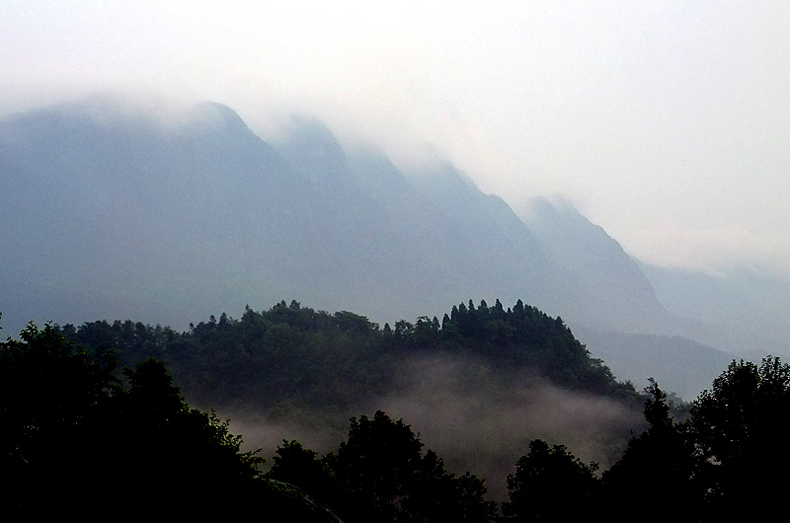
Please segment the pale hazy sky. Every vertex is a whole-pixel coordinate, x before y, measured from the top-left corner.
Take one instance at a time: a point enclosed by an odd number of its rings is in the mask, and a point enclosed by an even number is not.
[[[254,128],[265,134],[275,112],[294,109],[318,114],[345,140],[370,137],[397,158],[423,142],[432,143],[472,177],[482,190],[500,195],[515,207],[531,195],[564,195],[633,254],[656,263],[721,270],[735,264],[758,265],[790,274],[790,11],[790,1],[678,1],[394,2],[386,8],[379,2],[190,2],[137,1],[53,2],[0,0],[0,113],[24,109],[102,89],[142,90],[189,100],[211,100],[231,105]]]

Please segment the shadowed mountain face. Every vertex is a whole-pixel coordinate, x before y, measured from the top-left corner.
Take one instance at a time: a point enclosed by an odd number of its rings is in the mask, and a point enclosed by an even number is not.
[[[608,325],[629,331],[660,332],[666,330],[671,321],[649,282],[633,259],[600,227],[592,223],[567,202],[561,202],[555,205],[542,198],[536,198],[522,213],[524,221],[546,251],[572,276],[578,299],[582,301],[574,312],[576,321],[599,326]]]
[[[338,247],[338,259],[349,259],[358,281],[349,283],[348,290],[358,288],[354,303],[368,303],[369,314],[377,314],[376,305],[369,302],[372,293],[381,304],[392,304],[379,309],[385,313],[391,311],[409,317],[446,310],[446,304],[465,300],[472,296],[486,296],[516,301],[520,297],[551,310],[560,310],[564,298],[574,291],[569,287],[557,292],[567,281],[564,271],[546,257],[537,241],[510,208],[498,197],[483,194],[449,163],[442,163],[405,175],[380,151],[370,146],[358,146],[347,155],[330,131],[320,121],[295,119],[293,130],[274,146],[297,173],[314,184],[334,212],[333,241]]]
[[[543,282],[557,280],[525,227],[508,238],[488,214],[486,197],[470,186],[466,209],[438,206],[420,195],[384,155],[356,154],[353,167],[335,138],[322,123],[310,120],[297,121],[291,134],[273,148],[255,136],[230,108],[206,102],[179,114],[175,124],[133,111],[108,99],[92,99],[82,103],[49,108],[6,118],[0,125],[1,209],[4,230],[0,242],[0,294],[6,330],[14,332],[29,320],[78,323],[99,317],[130,317],[185,327],[187,322],[223,310],[238,310],[244,303],[263,304],[296,298],[326,309],[348,308],[388,321],[446,309],[447,305],[473,297],[534,298],[549,295]],[[377,175],[385,177],[377,191],[371,185]],[[498,200],[500,214],[510,209]],[[510,225],[522,226],[512,215]]]
[[[573,330],[577,338],[597,357],[603,360],[619,380],[631,380],[638,390],[648,385],[648,378],[655,378],[663,389],[674,393],[684,400],[693,401],[704,388],[709,388],[710,384],[733,359],[732,355],[678,336],[597,331],[586,327],[578,327]]]
[[[164,127],[152,118],[132,117],[110,106],[94,102],[34,112],[6,120],[0,128],[0,166],[4,188],[0,193],[0,211],[3,221],[1,295],[7,318],[81,321],[90,317],[129,315],[181,324],[195,313],[204,314],[225,304],[253,299],[250,284],[275,289],[277,296],[304,275],[304,262],[325,233],[322,217],[327,213],[317,192],[305,180],[293,175],[273,149],[256,137],[230,109],[213,104],[196,106],[181,125]]]
[[[185,329],[188,323],[223,311],[239,315],[245,304],[262,309],[282,300],[296,299],[322,310],[353,310],[381,323],[443,313],[449,306],[472,298],[513,302],[520,299],[572,324],[585,324],[604,330],[677,333],[672,319],[663,308],[641,270],[606,233],[572,208],[541,202],[522,220],[500,197],[484,194],[449,162],[433,161],[404,174],[378,148],[365,146],[345,151],[325,124],[311,119],[294,119],[290,132],[272,146],[259,139],[230,108],[208,102],[178,112],[134,110],[108,97],[95,99],[21,114],[0,120],[0,304],[4,333],[16,334],[29,320],[79,324],[101,318],[127,318]]]
[[[670,312],[680,317],[689,318],[681,334],[717,347],[757,359],[767,354],[790,356],[790,348],[787,341],[790,337],[790,325],[787,320],[790,309],[790,282],[779,276],[755,269],[736,269],[720,275],[713,275],[692,271],[658,267],[639,262],[639,266],[650,282],[660,300]]]
[[[464,250],[459,255],[461,276],[465,282],[477,282],[484,289],[485,295],[517,300],[519,295],[529,303],[539,303],[540,307],[554,314],[573,314],[569,307],[575,293],[567,272],[547,256],[539,242],[505,202],[497,196],[484,194],[462,173],[446,162],[438,162],[428,169],[409,172],[409,178],[419,195],[441,213],[455,241],[455,248]]]

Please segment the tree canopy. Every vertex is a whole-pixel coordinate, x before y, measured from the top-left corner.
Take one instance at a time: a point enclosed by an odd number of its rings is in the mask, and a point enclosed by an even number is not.
[[[693,442],[687,438],[682,427],[676,424],[671,416],[666,394],[653,379],[645,390],[644,416],[649,425],[647,430],[631,439],[622,458],[603,474],[604,496],[602,503],[607,513],[618,519],[630,518],[635,513],[648,509],[641,519],[649,522],[674,521],[700,521],[704,490],[696,476],[698,462],[695,455]]]
[[[769,515],[772,509],[764,503],[764,499],[779,499],[786,489],[787,481],[783,479],[790,464],[790,457],[782,450],[786,439],[787,418],[790,413],[790,366],[776,357],[766,357],[759,365],[741,360],[735,361],[714,381],[711,389],[703,391],[693,405],[687,430],[695,445],[701,464],[699,476],[708,488],[708,500],[712,518],[735,515],[757,519]]]
[[[563,445],[554,445],[550,447],[545,441],[538,439],[530,442],[529,452],[517,460],[515,473],[508,476],[507,483],[511,500],[502,507],[506,515],[519,522],[543,521],[550,522],[562,522],[585,521],[589,519],[597,500],[599,486],[596,476],[597,464],[585,464],[577,458]]]
[[[495,515],[496,504],[485,497],[487,491],[482,480],[468,472],[461,476],[448,472],[442,459],[432,450],[423,451],[424,446],[418,435],[402,420],[393,420],[382,411],[377,411],[371,419],[364,415],[351,419],[347,440],[341,443],[338,451],[318,459],[316,453],[302,447],[297,441],[286,441],[278,448],[274,466],[268,475],[273,478],[290,481],[337,511],[346,521],[409,522],[438,523],[448,521],[484,523]]]
[[[511,308],[505,309],[499,301],[491,308],[483,300],[477,308],[471,301],[454,307],[440,322],[437,318],[420,317],[414,324],[404,320],[382,327],[362,316],[346,311],[330,313],[303,307],[296,301],[279,303],[267,311],[257,312],[248,307],[239,321],[223,314],[192,326],[187,332],[178,333],[166,327],[148,326],[130,321],[96,321],[77,327],[65,325],[59,331],[93,352],[102,347],[114,350],[122,365],[130,365],[147,357],[155,357],[166,362],[190,400],[199,404],[238,408],[243,406],[274,414],[280,404],[321,406],[340,410],[359,407],[371,396],[384,395],[398,387],[398,371],[405,359],[422,354],[442,354],[474,356],[493,368],[502,376],[530,374],[541,377],[565,388],[621,397],[636,397],[631,384],[617,382],[609,369],[600,360],[594,359],[563,322],[519,301]]]
[[[442,320],[420,317],[414,325],[404,321],[383,329],[356,314],[315,312],[295,304],[280,304],[264,314],[248,310],[240,321],[222,315],[179,335],[169,329],[125,322],[87,324],[81,328],[28,325],[19,338],[0,343],[0,471],[9,512],[40,516],[73,513],[100,515],[130,504],[140,511],[152,508],[190,515],[236,505],[239,499],[259,499],[274,514],[303,521],[394,522],[489,521],[496,512],[482,480],[469,472],[459,476],[447,470],[441,457],[425,446],[411,426],[384,413],[350,418],[348,438],[324,457],[294,441],[282,441],[269,474],[260,474],[258,453],[242,451],[242,438],[229,432],[229,421],[189,406],[164,362],[151,356],[167,356],[186,383],[206,379],[227,399],[254,389],[254,383],[233,383],[234,377],[264,378],[265,386],[281,386],[273,398],[285,397],[294,390],[320,391],[335,379],[375,388],[403,356],[421,351],[458,350],[486,356],[496,369],[527,365],[540,353],[555,363],[533,364],[569,387],[587,386],[617,396],[629,389],[613,384],[604,365],[594,362],[563,324],[519,303],[512,309],[461,304]],[[669,396],[653,380],[643,393],[646,431],[632,437],[620,459],[600,476],[594,463],[585,464],[565,446],[534,438],[507,478],[509,501],[501,507],[512,521],[573,521],[606,515],[621,520],[643,510],[645,521],[718,521],[731,518],[767,519],[788,483],[782,478],[790,463],[783,450],[785,420],[790,413],[790,365],[768,356],[759,364],[734,361],[692,405],[687,419],[675,420]],[[557,365],[573,365],[574,360],[582,366],[573,379],[565,379]],[[73,341],[81,336],[96,344],[87,350]],[[337,374],[321,378],[318,369],[330,369],[337,362]],[[118,359],[125,363],[135,355],[142,358],[118,371]],[[356,390],[341,397],[352,402]]]
[[[50,324],[41,329],[31,324],[22,333],[19,341],[10,339],[0,344],[0,465],[7,505],[12,512],[46,516],[52,512],[94,514],[117,509],[133,501],[136,509],[154,508],[189,513],[202,503],[204,511],[227,504],[233,497],[260,489],[258,465],[263,461],[253,453],[240,451],[241,437],[230,434],[227,422],[219,420],[214,414],[188,408],[161,361],[148,359],[124,371],[125,382],[116,376],[114,359],[107,352],[92,356],[63,337]]]

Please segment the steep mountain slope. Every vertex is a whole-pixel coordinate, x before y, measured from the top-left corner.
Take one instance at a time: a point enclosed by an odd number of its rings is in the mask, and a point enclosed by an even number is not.
[[[785,357],[790,355],[790,324],[786,321],[790,311],[790,283],[783,278],[755,269],[737,269],[721,275],[713,275],[702,272],[660,267],[638,262],[641,269],[655,289],[658,297],[671,313],[688,319],[683,334],[730,351],[757,359],[769,353]]]
[[[323,283],[323,293],[346,308],[361,310],[375,318],[391,321],[416,314],[417,296],[421,295],[428,310],[442,310],[447,300],[454,300],[453,287],[447,283],[453,279],[452,258],[438,242],[439,253],[430,252],[429,244],[438,237],[435,230],[429,233],[430,240],[419,234],[411,227],[420,216],[418,202],[396,212],[386,206],[363,186],[336,138],[323,123],[312,119],[297,118],[288,133],[274,145],[293,171],[312,183],[331,212],[327,235],[322,241],[322,255],[316,259],[315,271],[326,273],[327,281]],[[399,202],[408,205],[404,199]]]
[[[505,202],[496,196],[483,194],[465,175],[446,162],[431,163],[403,174],[382,153],[369,148],[358,148],[351,156],[351,162],[360,184],[391,214],[396,217],[408,234],[420,241],[430,260],[438,260],[451,274],[448,283],[459,300],[474,295],[507,300],[525,299],[555,313],[562,310],[567,297],[574,292],[568,284],[565,272],[548,258],[538,242]]]
[[[465,175],[446,161],[428,161],[404,173],[375,147],[352,148],[347,153],[325,124],[309,118],[295,118],[289,132],[272,146],[259,139],[232,109],[211,102],[176,111],[165,105],[141,110],[113,97],[95,97],[78,102],[25,113],[0,119],[0,304],[4,333],[17,333],[29,320],[79,324],[97,319],[130,317],[185,330],[188,321],[225,311],[237,316],[245,303],[258,307],[296,298],[324,310],[355,310],[380,323],[441,313],[451,304],[477,299],[527,302],[574,325],[588,325],[604,331],[680,334],[711,343],[711,329],[696,319],[681,321],[666,313],[645,275],[612,238],[573,209],[542,202],[520,219],[500,197],[483,194]]]
[[[657,298],[651,285],[638,266],[625,252],[619,244],[600,227],[592,223],[567,202],[559,202],[556,206],[544,198],[535,198],[527,208],[521,210],[522,219],[547,252],[572,275],[579,301],[574,321],[593,326],[607,326],[634,332],[665,332],[670,325],[671,319]]]
[[[333,134],[320,122],[301,119],[275,150],[252,133],[232,109],[208,102],[182,112],[174,120],[129,108],[114,98],[101,97],[13,116],[0,121],[0,167],[3,183],[0,217],[6,225],[0,245],[7,255],[0,260],[0,306],[5,311],[4,326],[13,333],[29,320],[79,323],[101,317],[134,317],[184,328],[188,318],[237,308],[244,303],[270,303],[293,298],[309,301],[322,308],[358,309],[376,320],[393,321],[475,297],[511,299],[526,298],[542,306],[540,297],[560,295],[545,282],[558,281],[536,243],[511,212],[505,219],[524,237],[508,236],[491,215],[506,215],[510,208],[491,196],[496,212],[479,207],[481,199],[467,201],[470,209],[439,207],[421,197],[385,157],[380,158],[402,192],[376,193],[365,181],[378,171],[371,165],[352,168]]]
[[[253,134],[231,109],[213,104],[200,104],[185,115],[180,125],[164,126],[153,117],[125,113],[114,100],[100,99],[33,112],[6,119],[0,126],[0,167],[4,188],[0,193],[0,217],[4,225],[0,248],[5,254],[0,261],[0,290],[7,323],[31,320],[82,321],[91,317],[128,315],[182,325],[184,304],[191,304],[204,313],[223,307],[255,298],[249,288],[258,285],[285,292],[289,282],[299,281],[305,272],[304,262],[325,233],[322,218],[328,211],[312,186],[288,170],[275,152]]]
[[[584,327],[575,327],[574,334],[586,347],[592,355],[605,361],[618,380],[631,381],[638,390],[648,385],[648,378],[655,378],[663,390],[673,392],[686,401],[694,400],[703,389],[709,388],[711,383],[733,359],[732,355],[678,336],[674,336],[600,331]]]

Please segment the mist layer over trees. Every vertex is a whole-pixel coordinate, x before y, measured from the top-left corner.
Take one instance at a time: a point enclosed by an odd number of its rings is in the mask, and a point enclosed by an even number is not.
[[[421,317],[414,323],[403,321],[382,327],[355,313],[314,311],[292,300],[260,313],[248,308],[239,321],[222,314],[182,332],[130,322],[88,322],[77,328],[67,324],[59,330],[92,351],[102,346],[114,349],[123,365],[132,365],[140,356],[164,359],[189,398],[197,405],[226,413],[255,445],[271,449],[284,438],[297,439],[325,451],[338,443],[348,417],[382,408],[393,415],[413,419],[425,440],[459,470],[476,469],[486,477],[505,475],[505,464],[515,459],[526,437],[564,438],[591,459],[610,464],[624,446],[630,429],[638,422],[636,394],[631,384],[617,382],[605,365],[591,356],[560,320],[518,301],[506,310],[498,300],[490,307],[484,302],[455,305],[442,319]],[[505,496],[504,483],[490,487],[497,496]]]
[[[490,521],[498,516],[514,521],[575,521],[606,516],[624,518],[650,505],[647,521],[720,521],[732,516],[766,518],[776,510],[762,500],[780,495],[786,484],[779,474],[789,465],[780,452],[783,424],[790,407],[790,366],[767,356],[760,365],[735,360],[688,409],[678,409],[655,381],[639,397],[631,385],[616,382],[603,363],[590,357],[562,322],[518,301],[514,307],[462,304],[443,317],[381,328],[356,314],[317,312],[293,302],[259,313],[249,309],[239,321],[222,316],[178,334],[170,329],[123,322],[25,328],[19,339],[0,343],[0,381],[3,417],[2,470],[13,514],[102,514],[133,502],[132,512],[154,508],[184,515],[236,510],[240,499],[256,500],[270,517],[314,521]],[[284,352],[299,355],[302,371],[299,407],[313,413],[357,405],[365,390],[402,386],[393,376],[411,352],[471,353],[489,362],[494,373],[512,372],[515,380],[541,376],[560,389],[607,397],[628,406],[643,402],[645,428],[626,438],[609,467],[581,460],[559,440],[525,439],[520,455],[499,479],[450,467],[404,419],[396,419],[381,410],[352,417],[342,441],[322,455],[296,440],[283,438],[266,473],[259,451],[243,451],[241,437],[230,433],[228,421],[188,406],[165,366],[170,366],[203,402],[239,404],[248,384],[210,377],[230,372],[232,360],[244,349],[295,379]],[[321,373],[316,366],[334,367],[330,361],[309,359],[312,353],[337,356],[356,351],[355,367],[361,370],[321,399],[310,387]],[[251,381],[264,383],[252,401],[280,404],[294,391],[278,388],[279,375],[259,374],[246,354]],[[506,498],[490,498],[489,485],[497,480],[507,484]],[[227,365],[199,363],[209,355],[222,357]],[[197,374],[214,388],[199,391]],[[117,369],[117,359],[138,363]],[[82,337],[91,340],[84,347],[71,340]],[[196,349],[213,338],[215,343],[201,352]]]

